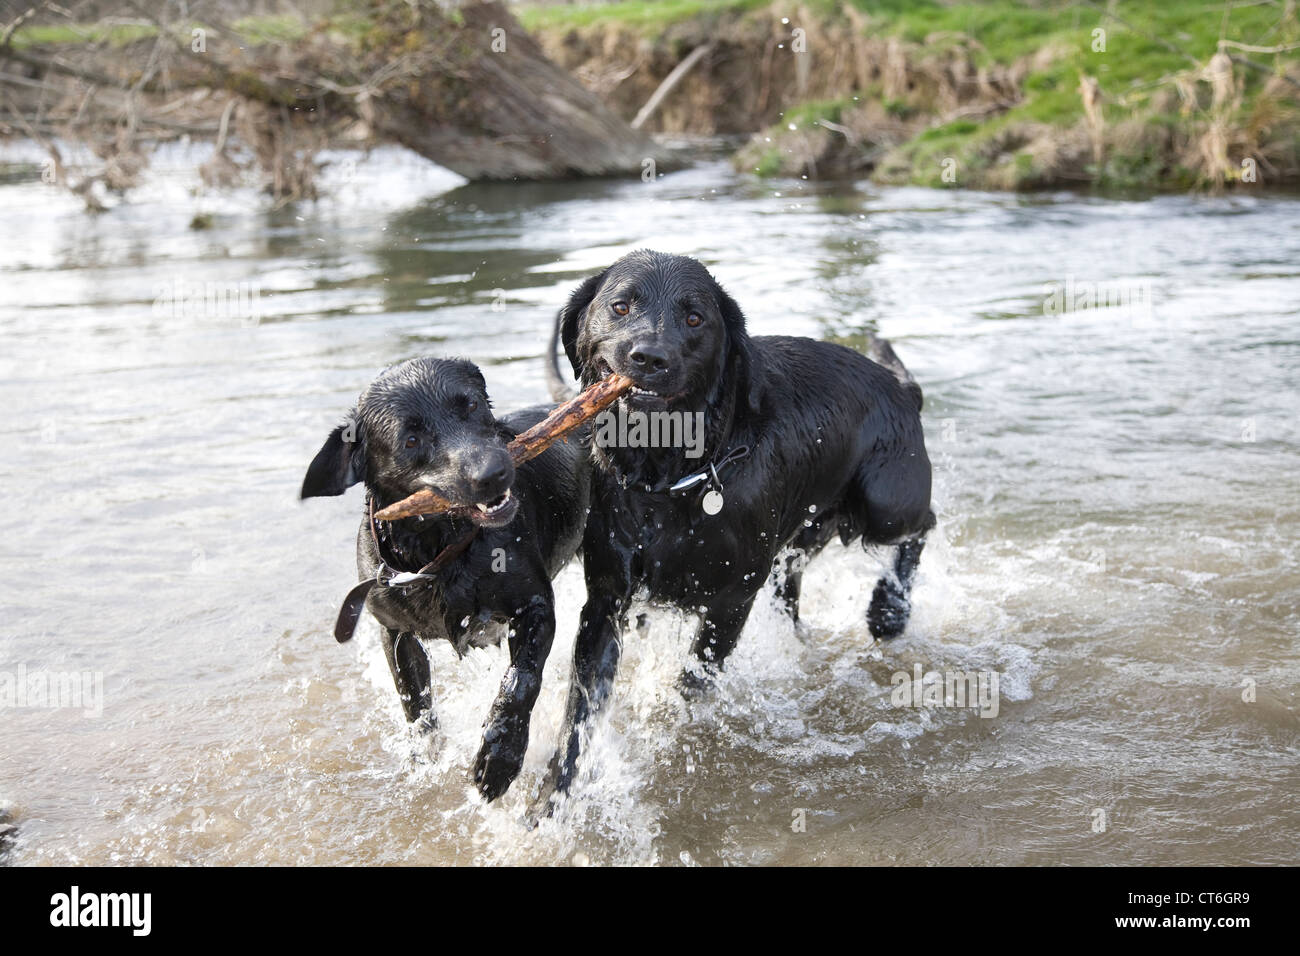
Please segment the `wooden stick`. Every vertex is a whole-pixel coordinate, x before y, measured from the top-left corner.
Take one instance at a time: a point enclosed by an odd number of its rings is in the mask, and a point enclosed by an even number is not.
[[[423,514],[442,513],[465,513],[469,510],[461,507],[429,490],[425,489],[417,492],[408,497],[386,507],[375,513],[375,518],[379,520],[391,521]]]
[[[594,384],[574,398],[557,407],[544,419],[515,438],[507,447],[516,466],[542,453],[552,444],[606,408],[633,386],[632,380],[620,375],[614,374]]]
[[[539,455],[556,442],[605,409],[632,387],[632,381],[623,376],[615,374],[598,382],[574,398],[557,407],[543,420],[516,437],[507,447],[513,462],[517,466]],[[469,509],[457,505],[429,490],[421,490],[402,500],[386,507],[375,514],[376,519],[389,521],[425,514],[453,512],[467,513]]]

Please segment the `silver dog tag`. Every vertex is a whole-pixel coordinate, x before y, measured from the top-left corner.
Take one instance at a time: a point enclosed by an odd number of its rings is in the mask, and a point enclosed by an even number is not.
[[[711,516],[718,514],[722,509],[724,502],[723,496],[717,490],[710,490],[704,496],[702,500],[702,506],[704,513]]]
[[[701,472],[695,474],[689,475],[681,479],[669,489],[670,494],[679,494],[695,487],[708,479],[708,472]]]

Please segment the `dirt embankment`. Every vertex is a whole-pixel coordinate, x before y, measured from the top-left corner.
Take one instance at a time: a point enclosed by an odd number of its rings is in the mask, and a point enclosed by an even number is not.
[[[821,63],[813,72],[811,59],[791,53],[792,27],[770,10],[756,12],[720,11],[668,24],[661,33],[649,34],[641,27],[612,20],[578,28],[548,28],[534,32],[545,53],[628,119],[635,117],[669,73],[693,50],[707,46],[709,51],[644,126],[652,132],[708,134],[749,134],[776,122],[784,112],[800,102],[840,95],[860,80],[857,72],[864,64],[853,54],[854,40],[842,25],[809,20],[813,45],[833,51],[830,64]]]
[[[1154,62],[1150,80],[1132,81],[1123,91],[1106,75],[1112,63],[1080,58],[1090,34],[1084,23],[1079,38],[1052,36],[999,60],[979,38],[959,31],[936,31],[920,41],[903,39],[847,2],[836,9],[717,7],[652,28],[611,15],[578,25],[537,24],[533,31],[545,53],[630,121],[670,73],[697,48],[708,47],[699,61],[643,125],[656,133],[750,134],[750,141],[735,155],[738,168],[764,175],[871,175],[880,181],[1004,188],[1039,188],[1088,184],[1174,188],[1258,182],[1300,183],[1300,64],[1263,76],[1221,50],[1201,63],[1188,54],[1186,69],[1171,71]]]

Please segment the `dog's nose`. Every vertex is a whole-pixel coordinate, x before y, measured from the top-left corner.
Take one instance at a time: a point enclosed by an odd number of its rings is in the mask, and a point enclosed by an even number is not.
[[[496,465],[486,465],[479,470],[477,474],[473,476],[473,480],[479,484],[483,484],[504,483],[508,477],[508,471],[504,466]]]
[[[505,492],[509,487],[513,479],[513,467],[508,457],[504,453],[500,455],[491,455],[477,461],[467,469],[466,478],[475,496],[494,497]]]
[[[638,342],[633,345],[629,352],[629,358],[638,371],[649,373],[660,373],[668,368],[668,356],[666,351],[653,343],[645,342]]]

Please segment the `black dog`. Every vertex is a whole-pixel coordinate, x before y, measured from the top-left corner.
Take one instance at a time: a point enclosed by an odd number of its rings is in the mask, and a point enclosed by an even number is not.
[[[592,503],[583,543],[587,595],[576,643],[565,739],[552,765],[550,786],[563,792],[573,779],[583,726],[606,701],[616,671],[628,604],[637,593],[702,615],[692,652],[704,663],[705,677],[683,675],[688,689],[699,689],[732,651],[757,595],[786,545],[810,556],[837,534],[843,542],[898,543],[892,574],[877,582],[867,616],[872,635],[884,638],[901,634],[910,614],[909,592],[926,534],[935,521],[930,507],[931,475],[920,419],[921,391],[884,341],[877,342],[875,362],[847,348],[805,338],[748,336],[741,310],[699,262],[688,258],[639,250],[581,284],[557,318],[556,333],[584,387],[615,371],[632,378],[638,389],[623,398],[624,413],[704,413],[703,455],[698,449],[593,445]],[[801,565],[790,559],[781,597],[797,621]]]
[[[491,413],[483,377],[475,365],[458,360],[414,359],[390,368],[365,390],[347,422],[333,431],[309,468],[300,493],[303,498],[340,494],[360,480],[366,485],[368,514],[358,533],[357,556],[361,582],[377,582],[367,593],[364,584],[354,589],[384,628],[383,646],[408,719],[433,727],[429,661],[421,641],[446,638],[463,654],[467,647],[500,642],[501,624],[507,625],[511,663],[488,717],[472,778],[489,801],[503,794],[520,770],[528,741],[529,722],[554,634],[555,620],[551,579],[575,555],[587,509],[590,471],[578,442],[560,442],[516,470],[505,446],[514,436],[545,417],[546,407],[526,409],[498,420]],[[380,523],[373,513],[427,487],[459,506],[453,513]],[[344,627],[346,604],[339,640],[350,638],[359,604]]]

